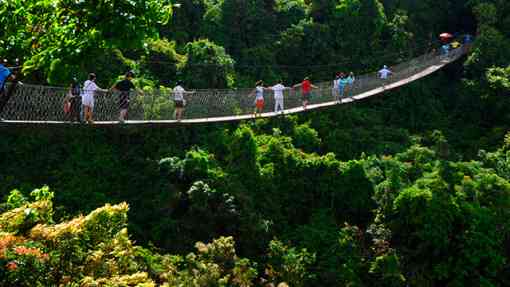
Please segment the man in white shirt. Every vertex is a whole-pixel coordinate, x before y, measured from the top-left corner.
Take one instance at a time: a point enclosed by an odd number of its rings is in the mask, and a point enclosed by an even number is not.
[[[379,73],[380,79],[386,80],[384,79],[388,79],[388,76],[392,75],[394,73],[390,70],[389,70],[387,66],[385,65],[384,64],[383,69],[379,70],[378,75]]]
[[[283,91],[291,88],[286,87],[283,85],[281,80],[279,80],[277,85],[274,86],[270,88],[270,89],[274,91],[275,107],[275,112],[277,112],[280,110],[281,110],[283,114],[284,110],[284,105],[283,101],[284,101]]]
[[[389,76],[390,76],[394,73],[390,70],[389,70],[387,66],[385,64],[382,69],[378,71],[378,74],[381,80],[383,80],[383,88],[385,88],[385,86]]]

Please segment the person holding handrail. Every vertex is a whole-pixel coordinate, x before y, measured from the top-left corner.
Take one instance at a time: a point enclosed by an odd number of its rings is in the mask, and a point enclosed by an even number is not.
[[[277,84],[269,88],[269,89],[273,90],[275,103],[274,111],[277,112],[281,110],[282,114],[284,111],[284,100],[283,91],[286,90],[290,89],[289,87],[285,87],[282,80],[279,80]]]
[[[185,93],[189,93],[191,94],[195,92],[187,92],[182,86],[182,81],[177,81],[177,86],[175,87],[174,88],[172,92],[174,97],[175,113],[175,119],[178,121],[182,120],[182,117],[186,103],[185,102],[184,95]]]
[[[93,112],[94,108],[95,100],[94,96],[97,91],[103,92],[107,92],[109,90],[99,88],[96,83],[96,75],[93,73],[89,73],[88,80],[84,82],[82,94],[82,100],[84,115],[84,121],[89,123],[93,123]]]
[[[133,90],[140,94],[144,93],[140,90],[136,89],[136,88],[132,81],[135,75],[133,71],[128,71],[125,76],[125,79],[116,83],[111,89],[112,91],[116,91],[120,92],[119,103],[119,111],[120,109],[119,118],[119,122],[122,123],[127,119],[128,112],[130,99],[129,98],[131,90]]]
[[[310,99],[310,95],[313,88],[318,89],[318,87],[312,84],[309,78],[310,77],[305,77],[302,82],[293,86],[293,88],[301,87],[303,109],[307,110],[307,106]]]
[[[261,115],[263,111],[264,105],[264,92],[267,88],[263,87],[263,82],[264,81],[260,80],[256,82],[255,86],[256,86],[254,90],[250,93],[250,97],[254,95],[255,93],[255,102],[254,117],[257,117],[257,115]]]

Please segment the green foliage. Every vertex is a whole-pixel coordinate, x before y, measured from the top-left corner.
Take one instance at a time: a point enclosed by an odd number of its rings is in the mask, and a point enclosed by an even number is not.
[[[311,128],[309,124],[307,123],[295,127],[293,135],[294,145],[295,147],[300,148],[308,152],[312,152],[320,150],[321,139],[319,137],[318,132]]]
[[[370,267],[369,273],[375,275],[379,280],[377,286],[405,286],[405,279],[401,272],[400,267],[399,257],[393,251],[393,253],[386,255],[377,256],[372,263]]]
[[[481,3],[474,7],[473,11],[477,18],[478,22],[482,25],[493,25],[498,22],[497,21],[497,8],[494,4],[490,3]]]
[[[298,250],[298,249],[289,247],[277,240],[272,240],[269,245],[269,261],[266,272],[268,276],[268,280],[274,283],[285,282],[289,284],[289,286],[305,286],[305,282],[313,276],[306,271],[315,261],[315,255],[310,253],[305,249]]]
[[[257,162],[258,148],[256,144],[255,137],[252,130],[246,126],[243,126],[236,130],[233,136],[230,146],[230,152],[228,158],[231,165],[231,169],[234,169],[241,177],[245,177],[245,179],[256,177],[258,169]]]
[[[2,39],[10,39],[2,53],[2,56],[23,56],[25,60],[23,69],[24,73],[34,75],[40,71],[47,75],[47,81],[52,84],[60,84],[68,82],[72,73],[87,74],[80,69],[92,67],[90,60],[112,48],[139,48],[143,46],[144,39],[157,36],[157,27],[167,21],[172,13],[172,7],[167,1],[120,1],[113,3],[107,1],[93,2],[45,1],[9,1],[2,4],[3,17],[0,19],[2,27],[13,27],[3,31],[0,35]]]
[[[187,59],[182,70],[182,78],[186,84],[192,87],[205,89],[213,87],[218,88],[228,88],[233,86],[235,82],[234,68],[234,61],[225,51],[225,49],[207,40],[198,40],[187,44],[185,48]]]
[[[487,80],[492,88],[496,90],[503,91],[501,92],[510,90],[510,66],[509,66],[505,68],[494,68],[488,69],[487,74]]]
[[[141,57],[140,62],[140,69],[147,72],[152,79],[157,79],[160,83],[170,87],[174,86],[176,84],[171,80],[176,80],[176,74],[179,68],[180,70],[186,61],[186,57],[177,53],[176,48],[176,43],[168,41],[167,39],[150,39],[146,42],[147,46],[146,49],[146,54]],[[154,114],[159,115],[159,112]],[[166,97],[165,100],[169,100]]]
[[[235,251],[234,242],[232,237],[222,237],[208,244],[200,242],[196,243],[197,254],[190,253],[177,265],[167,267],[168,271],[161,275],[167,283],[163,286],[234,286],[242,287],[253,286],[253,282],[257,275],[256,266],[247,259],[238,258]],[[183,265],[187,268],[179,268],[178,265]]]
[[[172,4],[166,1],[75,2],[61,1],[5,1],[0,4],[0,57],[24,57],[24,71],[27,82],[67,84],[72,73],[83,79],[88,71],[97,71],[103,87],[112,82],[128,69],[137,69],[137,85],[160,96],[153,101],[139,98],[132,102],[148,118],[169,118],[175,110],[167,95],[175,80],[184,80],[187,88],[226,88],[252,85],[254,79],[297,81],[308,75],[315,81],[328,80],[339,71],[367,72],[424,51],[441,31],[479,33],[464,66],[454,64],[433,76],[378,98],[317,112],[251,123],[195,126],[170,129],[115,129],[106,131],[81,127],[57,131],[43,128],[3,129],[0,144],[0,191],[6,202],[0,205],[0,286],[272,286],[509,286],[510,134],[506,136],[509,119],[509,37],[509,1],[406,1],[194,0],[183,3],[169,22]],[[137,247],[130,237],[151,248]],[[55,195],[46,187],[25,192],[48,183]]]
[[[2,281],[0,286],[54,286],[59,285],[78,286],[156,286],[156,281],[162,286],[174,286],[182,284],[188,286],[253,286],[253,282],[257,276],[256,264],[245,258],[239,258],[236,254],[233,237],[222,237],[209,244],[197,242],[198,254],[191,253],[184,258],[177,256],[156,254],[134,245],[130,239],[126,227],[128,205],[124,203],[116,206],[107,205],[94,211],[86,216],[80,216],[69,221],[56,224],[47,222],[33,226],[23,232],[19,227],[0,225],[0,258]],[[31,206],[48,205],[51,212],[51,196],[27,203]],[[15,210],[0,214],[0,218],[9,217]],[[5,233],[9,230],[19,234]],[[39,193],[47,187],[33,192]]]
[[[339,258],[340,262],[338,266],[339,270],[339,277],[338,279],[341,284],[348,286],[362,286],[362,275],[364,270],[362,251],[363,246],[359,240],[360,235],[360,231],[358,227],[346,224],[339,232],[337,258]]]
[[[16,190],[11,191],[8,197],[7,198],[7,209],[12,209],[20,207],[26,203],[26,199],[20,191],[15,189]]]

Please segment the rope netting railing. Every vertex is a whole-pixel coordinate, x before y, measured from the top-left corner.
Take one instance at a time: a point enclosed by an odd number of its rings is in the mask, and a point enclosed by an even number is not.
[[[65,121],[67,117],[64,111],[64,100],[69,92],[68,88],[24,84],[18,86],[1,116],[5,121]],[[228,90],[210,89],[208,90],[197,90],[192,93],[184,93],[185,109],[183,119],[202,119],[238,116],[252,114],[254,110],[255,97],[252,93],[253,89],[232,89]],[[384,81],[379,78],[376,72],[356,76],[353,86],[349,86],[343,96],[352,97],[379,88],[384,84],[388,86],[392,84],[411,77],[433,66],[441,66],[457,59],[465,53],[465,49],[461,47],[450,52],[448,56],[440,55],[436,52],[431,52],[396,65],[389,67],[393,73],[391,77]],[[128,120],[147,121],[170,120],[174,119],[175,106],[171,90],[154,89],[150,91],[146,91],[142,94],[132,93],[130,97]],[[117,121],[119,114],[119,94],[108,92],[95,92],[94,121]],[[336,94],[332,86],[333,80],[327,82],[313,83],[319,88],[312,90],[309,105],[334,102]],[[302,103],[301,88],[284,90],[284,106],[285,110],[301,107]],[[264,91],[264,97],[265,101],[264,112],[273,112],[275,103],[273,91]]]

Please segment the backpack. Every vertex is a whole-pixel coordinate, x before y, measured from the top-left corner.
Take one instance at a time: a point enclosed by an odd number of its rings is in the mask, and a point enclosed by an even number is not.
[[[79,96],[81,93],[81,88],[79,84],[78,83],[74,83],[72,87],[71,92],[73,96]]]

